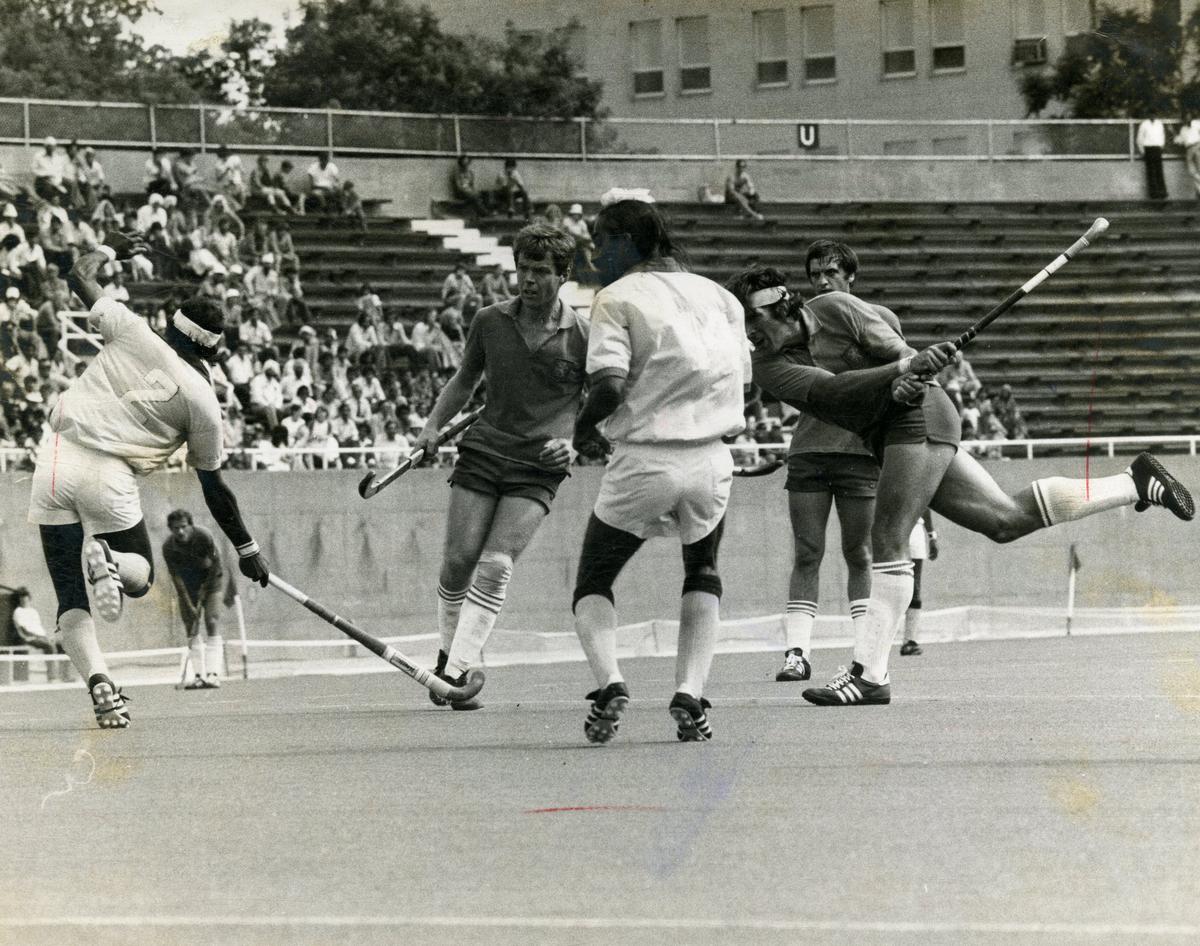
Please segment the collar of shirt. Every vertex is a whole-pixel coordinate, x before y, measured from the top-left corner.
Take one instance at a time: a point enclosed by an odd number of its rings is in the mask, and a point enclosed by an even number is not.
[[[557,329],[562,330],[572,327],[578,323],[578,317],[573,308],[565,304],[561,298],[557,298],[555,302],[558,312]],[[522,306],[520,297],[516,297],[510,300],[503,301],[497,304],[501,312],[516,322],[520,318]]]

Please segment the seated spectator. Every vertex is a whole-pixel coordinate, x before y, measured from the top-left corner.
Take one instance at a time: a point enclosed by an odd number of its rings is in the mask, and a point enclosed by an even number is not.
[[[451,191],[455,200],[466,203],[475,217],[482,217],[487,216],[488,210],[482,195],[477,188],[474,173],[471,167],[471,158],[466,154],[458,156],[454,169],[451,175]]]
[[[962,425],[962,439],[978,440],[980,433],[981,410],[978,405],[974,394],[963,394],[963,404],[960,414]]]
[[[373,364],[368,363],[362,367],[361,380],[363,384],[363,393],[374,409],[375,405],[384,400],[385,396],[381,380],[378,376],[377,370]]]
[[[151,251],[153,271],[164,280],[174,281],[181,278],[181,266],[175,254],[175,249],[167,237],[165,229],[158,220],[151,224],[150,229],[146,236],[146,243]]]
[[[154,148],[144,165],[143,180],[145,192],[149,194],[156,194],[163,197],[169,194],[174,194],[177,188],[170,159],[160,149]]]
[[[495,196],[498,205],[511,219],[519,206],[521,215],[528,218],[530,206],[530,197],[518,170],[516,158],[505,158],[503,173],[497,178]]]
[[[105,171],[101,163],[96,157],[94,149],[90,147],[84,147],[79,159],[77,169],[78,186],[83,210],[89,213],[93,211],[100,197],[102,189],[106,183]]]
[[[580,280],[582,276],[592,270],[591,255],[594,249],[594,244],[588,224],[584,218],[582,204],[575,203],[570,206],[567,214],[562,223],[560,228],[575,240],[576,248],[572,269],[575,279]]]
[[[363,377],[354,377],[350,383],[350,397],[342,401],[343,406],[348,406],[350,410],[350,415],[358,424],[370,420],[374,410],[371,400],[366,393],[366,385]]]
[[[66,147],[62,153],[60,162],[62,179],[65,194],[62,199],[65,206],[75,210],[82,210],[84,205],[79,184],[79,162],[81,157],[77,140],[72,140]]]
[[[242,408],[239,401],[234,399],[226,409],[223,427],[223,445],[227,453],[231,453],[239,449],[244,440],[245,430],[245,425]]]
[[[270,171],[267,154],[259,154],[250,175],[249,190],[251,195],[262,200],[271,212],[293,212],[294,208],[291,200],[285,189],[276,182],[276,176]]]
[[[16,347],[20,351],[27,341],[31,347],[31,352],[34,356],[33,361],[28,367],[31,374],[36,366],[36,352],[42,345],[36,331],[37,313],[22,296],[20,289],[16,286],[9,286],[5,291],[3,304],[0,308],[0,319],[12,326],[12,334]]]
[[[462,313],[463,299],[456,295],[451,295],[447,301],[446,305],[438,315],[438,324],[452,343],[456,343],[460,346],[465,340],[464,322]],[[459,350],[461,354],[461,346]]]
[[[248,415],[255,420],[266,424],[268,428],[273,430],[278,424],[279,416],[284,406],[279,364],[273,360],[267,360],[262,367],[262,371],[252,379],[250,385]]]
[[[262,306],[250,301],[248,305],[248,309],[239,328],[239,342],[246,344],[252,353],[256,352],[271,344],[273,340],[273,333],[263,318]]]
[[[249,405],[250,386],[256,372],[256,368],[252,350],[248,342],[239,340],[232,354],[226,361],[224,366],[226,375],[233,387],[235,395],[244,407]]]
[[[371,351],[380,344],[377,332],[370,314],[365,311],[360,311],[355,322],[350,326],[346,345],[350,358],[357,359],[365,352]]]
[[[59,369],[59,364],[51,358],[39,359],[37,370],[39,388],[48,386],[56,392],[60,393],[68,388],[72,382]]]
[[[747,170],[747,162],[743,159],[738,159],[735,163],[734,172],[725,180],[724,193],[725,203],[738,207],[740,215],[748,216],[761,223],[765,218],[758,210],[760,199],[756,187]]]
[[[12,625],[20,642],[47,655],[63,653],[62,649],[45,629],[40,614],[32,605],[32,596],[26,587],[19,587],[13,593],[14,609],[12,613]],[[47,673],[49,679],[52,675],[48,668]]]
[[[129,291],[124,281],[124,273],[117,269],[112,275],[107,283],[102,288],[102,293],[105,297],[110,298],[123,303],[128,304],[130,297]]]
[[[227,269],[239,264],[240,260],[238,249],[239,240],[236,232],[234,232],[232,219],[226,215],[222,215],[217,222],[216,230],[210,234],[207,245],[220,264]]]
[[[195,160],[195,152],[188,147],[180,150],[171,166],[171,171],[175,184],[175,191],[179,197],[181,206],[187,209],[198,209],[207,208],[210,203],[210,196],[204,184]]]
[[[137,210],[135,225],[138,232],[148,234],[150,227],[154,222],[158,222],[165,230],[168,224],[168,215],[164,203],[164,197],[158,193],[150,193],[147,199],[147,203]]]
[[[224,195],[219,194],[213,196],[208,207],[204,212],[204,225],[211,232],[216,231],[220,220],[228,220],[239,241],[245,236],[246,228],[240,217]]]
[[[46,268],[46,260],[40,244],[23,242],[13,233],[0,240],[0,284],[7,288],[24,287],[30,290],[39,289],[43,281]]]
[[[318,404],[312,417],[306,424],[297,442],[298,447],[314,448],[314,452],[305,458],[305,463],[316,469],[332,468],[336,465],[338,454],[338,444],[332,433],[332,427],[329,408],[324,404]]]
[[[331,434],[339,448],[357,448],[360,444],[358,426],[352,414],[351,405],[347,402],[341,402],[338,408],[337,414],[331,422]],[[356,468],[359,464],[359,458],[352,454],[340,454],[341,466],[345,468]]]
[[[112,198],[110,185],[102,184],[99,189],[97,202],[91,213],[91,221],[93,226],[107,230],[111,232],[122,229],[124,221],[119,216],[116,205]]]
[[[291,325],[312,321],[312,313],[305,299],[296,265],[288,259],[281,267],[279,273],[279,293],[277,301],[285,321]]]
[[[256,446],[256,461],[255,465],[257,469],[273,472],[283,472],[293,469],[293,457],[288,447],[289,434],[286,428],[281,424],[270,427],[269,438],[260,439]]]
[[[246,200],[246,186],[243,173],[243,164],[240,156],[231,152],[224,143],[217,147],[215,171],[216,191],[227,199],[235,210],[241,210]]]
[[[345,216],[353,220],[361,230],[366,231],[367,225],[365,208],[353,182],[347,181],[342,183],[340,198],[340,212]]]
[[[325,213],[337,213],[339,209],[339,202],[341,190],[338,167],[332,161],[328,153],[319,153],[317,158],[308,168],[306,173],[308,180],[308,204],[318,212]]]
[[[446,303],[450,296],[455,295],[461,300],[467,296],[475,293],[475,286],[467,272],[466,263],[458,262],[451,273],[447,275],[442,285],[441,296],[443,303]]]
[[[23,228],[18,221],[18,213],[13,203],[5,203],[0,221],[0,240],[11,233],[17,235],[20,242],[25,242],[26,236]]]
[[[231,352],[235,349],[239,340],[238,333],[241,323],[241,317],[242,307],[240,290],[235,287],[227,287],[224,296],[220,301],[223,314],[222,327],[226,346]]]
[[[265,255],[273,252],[270,227],[266,219],[259,217],[254,220],[252,226],[241,240],[240,253],[242,257],[248,260],[256,260]]]
[[[356,299],[356,309],[359,314],[367,314],[373,325],[383,318],[383,302],[371,283],[364,283],[360,285],[358,297]]]
[[[285,375],[281,383],[283,400],[286,404],[297,400],[298,392],[302,389],[311,390],[312,380],[308,370],[307,362],[302,359],[293,358],[289,360]]]
[[[490,306],[514,297],[509,282],[509,278],[502,265],[498,263],[482,277],[480,291],[482,299],[482,306]]]
[[[299,274],[300,262],[288,222],[284,219],[271,220],[269,238],[269,252],[273,253],[278,261],[281,271],[289,267]]]
[[[375,440],[375,460],[377,468],[383,470],[391,470],[398,466],[408,455],[410,451],[410,444],[408,439],[400,430],[398,419],[387,419],[384,424],[383,434]]]
[[[1007,432],[1010,439],[1019,440],[1025,440],[1029,438],[1027,425],[1020,411],[1010,385],[1003,384],[997,396],[993,400],[993,406],[996,416]]]
[[[437,308],[431,308],[426,314],[423,320],[414,327],[411,334],[412,346],[424,354],[431,367],[441,370],[453,367],[455,359],[455,352],[452,342],[440,326],[438,319],[440,314]]]
[[[45,232],[49,227],[52,220],[58,220],[62,225],[69,242],[73,237],[73,225],[71,221],[69,212],[63,204],[61,196],[54,192],[48,200],[35,199],[37,225],[39,233]]]
[[[217,265],[206,273],[197,290],[197,294],[217,302],[224,302],[229,288],[226,281],[227,273],[223,266]]]
[[[8,172],[7,168],[0,164],[0,200],[7,201],[14,200],[25,191],[24,187]]]
[[[304,215],[305,211],[303,193],[296,184],[293,177],[294,167],[290,161],[284,160],[281,164],[279,172],[272,176],[272,186],[286,197],[292,209],[299,215]]]
[[[963,356],[961,352],[956,352],[951,361],[937,376],[937,380],[961,412],[964,409],[968,395],[973,399],[982,386],[970,364]]]
[[[4,361],[4,367],[8,375],[19,385],[24,386],[23,396],[28,400],[35,400],[39,405],[42,401],[39,393],[36,399],[29,396],[29,392],[38,393],[39,381],[37,376],[39,357],[37,336],[31,331],[18,331],[16,335],[16,353]],[[11,288],[6,292],[5,309],[11,309],[11,303],[15,301],[7,292],[11,292]],[[4,314],[11,318],[11,311]],[[27,380],[31,383],[25,386]]]
[[[57,196],[60,200],[67,196],[68,192],[64,182],[64,155],[59,152],[56,139],[48,136],[44,141],[43,148],[34,155],[32,161],[32,172],[34,179],[34,194],[45,200],[50,200],[52,195]]]
[[[57,273],[57,267],[48,266],[44,290],[43,302],[38,308],[35,321],[35,330],[46,351],[52,354],[56,352],[61,335],[58,313],[71,310],[71,292],[65,281]]]
[[[258,262],[247,270],[244,277],[244,287],[248,305],[258,306],[262,311],[269,326],[275,330],[282,322],[284,313],[280,312],[280,281],[278,272],[274,268],[274,256],[267,252],[259,258]]]
[[[41,245],[47,265],[53,264],[57,266],[60,272],[68,271],[72,268],[74,261],[74,255],[67,231],[61,218],[55,216],[48,219],[48,226],[38,231],[38,240]]]
[[[295,400],[289,402],[285,401],[286,405],[285,413],[280,423],[286,430],[288,434],[287,446],[294,446],[300,438],[301,432],[306,425],[303,415],[303,405]]]

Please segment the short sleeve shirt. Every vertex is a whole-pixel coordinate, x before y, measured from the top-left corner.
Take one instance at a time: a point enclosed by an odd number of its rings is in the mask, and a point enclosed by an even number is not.
[[[625,400],[600,427],[606,437],[617,442],[703,443],[740,432],[744,428],[743,385],[750,381],[750,348],[744,332],[744,310],[735,297],[710,279],[686,272],[632,271],[599,292],[593,303],[587,363],[588,377],[626,377]]]
[[[180,577],[190,592],[208,583],[213,584],[224,575],[220,555],[211,533],[200,527],[194,527],[189,541],[181,542],[173,534],[167,538],[162,547],[163,558],[171,574]]]
[[[125,460],[138,475],[145,475],[164,464],[185,443],[188,448],[188,463],[199,470],[217,470],[223,461],[222,419],[218,400],[209,380],[184,361],[147,323],[118,301],[104,297],[93,305],[90,317],[106,344],[80,377],[62,394],[50,416],[50,429],[81,445]]]
[[[482,373],[486,384],[486,406],[479,420],[464,435],[460,445],[543,469],[551,469],[537,458],[549,439],[572,439],[575,418],[582,405],[589,328],[586,320],[559,300],[558,330],[536,349],[531,351],[517,324],[522,305],[519,298],[483,308],[474,317],[467,335],[461,370],[472,375]]]

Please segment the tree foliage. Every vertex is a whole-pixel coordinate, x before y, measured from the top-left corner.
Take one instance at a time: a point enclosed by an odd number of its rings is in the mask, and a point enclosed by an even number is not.
[[[1059,102],[1069,118],[1125,118],[1193,113],[1200,104],[1200,81],[1192,64],[1200,47],[1200,10],[1183,27],[1179,25],[1179,0],[1154,0],[1149,10],[1100,8],[1095,29],[1065,51],[1047,72],[1025,74],[1020,83],[1028,114],[1037,115]]]

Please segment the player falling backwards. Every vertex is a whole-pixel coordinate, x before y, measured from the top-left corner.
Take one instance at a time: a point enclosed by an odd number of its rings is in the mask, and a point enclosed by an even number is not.
[[[57,636],[88,688],[100,728],[124,728],[130,723],[129,700],[110,678],[91,615],[87,585],[100,616],[112,623],[121,616],[124,598],[145,596],[154,578],[153,559],[136,480],[160,467],[185,443],[188,463],[196,470],[208,510],[237,549],[241,573],[265,586],[269,567],[244,525],[234,496],[217,472],[223,460],[221,415],[207,365],[217,357],[223,313],[213,302],[200,298],[188,299],[173,315],[162,338],[123,304],[103,296],[96,275],[109,261],[127,259],[145,248],[114,232],[106,245],[78,259],[68,277],[71,287],[90,310],[89,320],[103,338],[104,347],[78,379],[63,393],[49,419],[49,432],[40,445],[32,485],[29,521],[39,525],[46,563],[58,598]]]
[[[1139,454],[1125,472],[1089,480],[1054,477],[1039,479],[1015,495],[1006,494],[972,455],[958,448],[962,428],[953,404],[942,388],[926,380],[947,364],[956,349],[949,341],[887,365],[832,374],[821,367],[811,327],[839,325],[861,316],[862,301],[843,291],[818,296],[805,305],[790,295],[774,270],[756,268],[735,275],[727,285],[745,306],[747,333],[755,347],[752,378],[765,392],[801,410],[857,433],[882,463],[872,533],[872,590],[862,634],[856,633],[852,665],[823,688],[805,690],[804,698],[818,705],[884,704],[891,701],[888,660],[896,630],[913,595],[913,567],[907,551],[909,535],[927,506],[954,522],[999,542],[1009,542],[1043,528],[1128,505],[1140,511],[1152,505],[1163,506],[1185,521],[1194,517],[1191,494],[1148,453]]]

